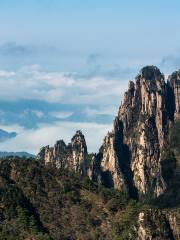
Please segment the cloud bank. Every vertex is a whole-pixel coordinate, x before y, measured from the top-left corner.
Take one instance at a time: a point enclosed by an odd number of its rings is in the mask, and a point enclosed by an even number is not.
[[[107,131],[111,130],[111,124],[84,123],[79,122],[75,123],[69,122],[58,122],[54,124],[45,125],[41,125],[36,129],[25,129],[20,126],[13,126],[9,127],[4,125],[0,127],[6,130],[10,130],[15,129],[18,133],[17,137],[0,144],[1,151],[27,151],[31,153],[37,154],[40,148],[40,147],[48,145],[54,145],[56,140],[63,139],[67,142],[66,143],[70,142],[70,138],[74,135],[77,130],[81,129],[85,135],[89,152],[96,152],[101,145],[104,137],[106,135]]]
[[[72,72],[44,71],[39,65],[35,64],[29,66],[25,66],[13,71],[4,70],[0,70],[0,83],[1,87],[0,102],[0,122],[2,129],[15,131],[18,133],[17,137],[0,144],[0,151],[27,151],[36,154],[41,146],[48,145],[53,145],[55,141],[62,138],[69,142],[76,130],[81,129],[85,135],[87,140],[87,144],[90,152],[98,150],[107,131],[111,129],[112,118],[117,110],[116,105],[119,105],[121,95],[124,91],[127,84],[127,80],[106,77],[100,74],[97,76],[91,74],[85,75]]]
[[[0,70],[0,77],[1,91],[0,100],[5,100],[12,101],[24,99],[39,100],[50,102],[55,102],[79,104],[93,104],[98,102],[103,104],[104,103],[113,103],[115,97],[119,96],[124,90],[126,86],[126,81],[119,80],[119,81],[112,78],[98,77],[93,76],[89,77],[81,76],[76,73],[58,72],[49,72],[43,71],[39,65],[32,65],[30,66],[21,68],[16,71],[8,71]]]

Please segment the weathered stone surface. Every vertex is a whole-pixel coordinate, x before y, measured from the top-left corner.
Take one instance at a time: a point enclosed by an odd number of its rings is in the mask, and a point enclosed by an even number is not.
[[[122,135],[122,131],[116,128],[116,124],[114,124],[114,128],[112,132],[109,132],[105,138],[104,137],[104,142],[100,150],[99,156],[100,160],[100,177],[101,181],[105,186],[109,187],[113,187],[116,189],[121,189],[125,187],[125,183],[119,164],[119,158],[117,148],[116,150],[117,140],[119,143],[119,148],[121,148],[122,140],[118,133],[119,130]]]
[[[166,85],[163,74],[156,67],[150,66],[142,69],[140,73],[136,78],[135,83],[131,81],[129,82],[128,91],[125,93],[124,98],[119,109],[118,115],[115,120],[115,122],[119,122],[119,127],[121,125],[120,134],[115,127],[111,135],[108,134],[103,145],[103,150],[101,164],[101,169],[104,171],[106,165],[106,171],[109,171],[112,176],[119,175],[119,177],[113,177],[113,185],[120,189],[127,189],[131,190],[136,187],[140,195],[150,195],[159,196],[165,189],[165,184],[161,176],[160,161],[160,152],[166,141],[168,132],[167,128],[169,121],[166,109]],[[114,164],[112,169],[112,163],[116,163],[116,165]],[[117,136],[115,141],[115,136]]]
[[[161,158],[161,149],[167,144],[170,122],[179,117],[179,102],[180,92],[178,82],[179,77],[178,72],[169,77],[169,83],[166,84],[164,77],[157,67],[149,66],[142,69],[140,73],[136,78],[135,83],[130,82],[128,91],[126,93],[123,101],[119,109],[118,118],[123,122],[124,130],[124,142],[129,148],[131,155],[131,167],[134,178],[134,183],[140,194],[158,196],[165,191],[166,185],[161,175],[161,168],[160,164]],[[170,88],[172,93],[171,99],[169,96]],[[169,103],[170,99],[174,105]]]
[[[37,157],[39,159],[46,165],[50,163],[51,164],[58,168],[66,168],[74,171],[84,175],[88,175],[90,178],[92,175],[92,164],[91,159],[93,162],[93,158],[92,156],[92,160],[88,155],[86,143],[84,136],[81,131],[77,131],[76,133],[71,140],[71,144],[70,142],[67,146],[63,140],[58,140],[54,146],[50,148],[49,146],[43,147]]]

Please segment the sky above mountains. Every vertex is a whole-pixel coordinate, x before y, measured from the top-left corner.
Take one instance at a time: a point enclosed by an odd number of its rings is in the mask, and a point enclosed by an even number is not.
[[[79,128],[83,128],[91,151],[97,150],[106,132],[110,129],[113,117],[117,112],[123,92],[127,87],[128,80],[134,78],[143,65],[157,65],[166,75],[180,67],[180,18],[179,14],[180,4],[179,0],[149,1],[139,0],[135,1],[131,0],[123,1],[114,0],[110,1],[97,1],[93,0],[87,1],[78,0],[74,1],[42,0],[32,0],[28,1],[20,0],[0,0],[0,82],[1,86],[0,95],[0,124],[2,129],[19,132],[17,137],[0,144],[0,150],[37,152],[39,147],[45,144],[53,144],[56,139],[63,138],[68,141],[74,132]]]

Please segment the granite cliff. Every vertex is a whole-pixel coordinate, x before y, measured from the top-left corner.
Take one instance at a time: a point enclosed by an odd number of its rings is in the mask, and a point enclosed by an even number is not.
[[[38,156],[45,164],[51,163],[58,168],[64,167],[84,175],[88,175],[92,180],[109,187],[128,192],[132,197],[139,198],[144,196],[148,196],[156,198],[166,191],[167,184],[162,175],[162,169],[161,164],[163,160],[162,155],[163,150],[168,145],[170,128],[180,117],[180,71],[175,72],[169,76],[166,82],[164,76],[157,67],[152,66],[148,66],[143,68],[134,80],[129,82],[128,89],[120,106],[118,113],[113,122],[113,130],[107,134],[101,147],[98,154],[88,155],[85,139],[81,132],[77,131],[70,144],[66,145],[63,140],[58,141],[53,148],[47,147],[42,148]]]
[[[91,176],[90,171],[90,162],[88,162],[88,155],[86,143],[85,138],[81,131],[77,131],[76,133],[71,140],[71,143],[70,143],[66,145],[64,141],[62,140],[57,141],[53,148],[48,146],[43,147],[37,157],[40,160],[46,165],[51,164],[56,167],[59,168],[63,168],[68,169],[83,175],[85,176],[87,175]]]

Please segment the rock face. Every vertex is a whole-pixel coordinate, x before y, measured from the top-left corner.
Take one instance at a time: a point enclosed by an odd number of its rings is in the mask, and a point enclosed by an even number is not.
[[[97,157],[100,161],[100,165],[99,172],[100,180],[102,184],[108,187],[113,187],[116,189],[121,189],[125,187],[125,180],[122,174],[119,164],[119,152],[117,148],[116,147],[118,144],[121,148],[122,138],[122,131],[121,126],[118,126],[115,119],[114,124],[114,130],[110,133],[108,133],[104,140],[104,142],[101,148]]]
[[[157,67],[151,66],[147,66],[142,69],[135,79],[135,82],[130,81],[127,92],[125,92],[124,98],[119,108],[118,114],[114,121],[112,132],[108,133],[97,155],[89,156],[87,150],[86,142],[82,133],[79,130],[72,139],[70,144],[66,145],[63,140],[58,141],[53,148],[47,147],[42,148],[38,156],[46,164],[51,163],[60,168],[67,168],[84,175],[88,175],[93,180],[101,183],[108,187],[113,187],[120,190],[127,191],[132,197],[156,197],[162,194],[166,189],[166,183],[162,177],[161,168],[161,163],[162,159],[161,154],[162,150],[168,143],[169,128],[175,120],[180,118],[180,70],[170,75],[166,83],[164,76]]]
[[[180,119],[180,70],[173,73],[173,74],[169,76],[168,80],[168,84],[170,91],[169,91],[171,95],[171,102],[170,100],[171,106],[170,105],[171,111],[174,111],[174,118],[176,119]]]
[[[77,131],[76,133],[71,140],[71,142],[67,146],[63,140],[61,140],[57,141],[53,148],[48,146],[44,147],[43,147],[37,157],[40,160],[46,165],[50,163],[51,164],[58,168],[65,168],[71,170],[72,170],[83,175],[88,175],[90,178],[92,173],[91,169],[91,165],[90,162],[88,162],[90,158],[89,158],[87,150],[86,142],[84,136],[81,131]]]
[[[125,94],[124,100],[119,110],[118,117],[122,122],[124,127],[124,142],[127,146],[131,154],[131,168],[133,175],[133,180],[137,189],[140,194],[151,194],[158,196],[164,191],[165,185],[160,173],[160,149],[164,146],[167,135],[167,128],[168,120],[165,103],[166,95],[166,87],[164,77],[156,67],[147,67],[142,69],[140,73],[136,78],[135,84],[130,82],[128,91]]]
[[[180,117],[180,86],[179,88],[180,71],[173,73],[169,78],[167,84],[165,81],[164,76],[159,69],[153,66],[143,67],[134,82],[130,81],[127,92],[125,92],[124,98],[119,108],[118,115],[115,119],[114,123],[113,131],[106,136],[104,143],[100,151],[100,174],[102,181],[112,182],[111,186],[113,186],[118,189],[127,189],[129,193],[135,195],[137,190],[139,196],[153,197],[151,196],[157,197],[165,191],[166,185],[162,177],[161,170],[161,151],[167,143],[169,127],[174,120]],[[108,179],[101,174],[105,172],[108,173]]]

